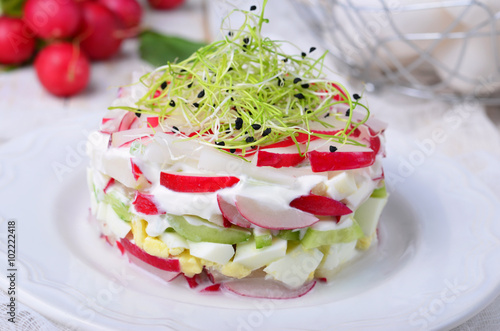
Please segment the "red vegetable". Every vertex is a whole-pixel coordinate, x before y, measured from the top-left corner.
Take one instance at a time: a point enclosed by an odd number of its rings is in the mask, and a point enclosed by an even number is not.
[[[77,46],[67,42],[60,42],[45,47],[37,56],[35,62],[35,67],[38,78],[44,87],[51,93],[57,96],[70,96],[79,93],[87,86],[90,76],[90,64],[86,56],[80,50]]]
[[[33,33],[25,24],[21,19],[6,17],[0,17],[0,63],[8,65],[19,64],[29,59],[32,55],[35,49],[35,41]]]
[[[69,38],[73,37],[77,34],[82,22],[82,13],[78,4],[73,0],[57,1],[59,0],[27,0],[24,6],[24,20],[33,31],[40,37],[45,39],[64,38]]]
[[[104,60],[116,55],[119,51],[123,38],[120,36],[122,27],[122,23],[107,7],[100,3],[94,2],[86,2],[81,5],[83,12],[83,27],[80,36],[82,40],[80,44],[83,51],[88,55],[91,60]]]

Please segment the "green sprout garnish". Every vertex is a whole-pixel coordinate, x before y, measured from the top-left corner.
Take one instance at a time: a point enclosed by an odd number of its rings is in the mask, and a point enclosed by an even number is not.
[[[271,40],[261,35],[262,24],[269,21],[264,18],[264,9],[268,0],[264,0],[260,14],[238,9],[232,11],[244,14],[245,20],[239,29],[223,28],[231,13],[223,20],[221,31],[226,35],[223,39],[203,47],[186,59],[177,63],[168,63],[143,76],[139,83],[148,87],[148,92],[136,103],[139,109],[120,107],[131,111],[159,116],[163,131],[171,131],[173,126],[186,139],[198,139],[205,144],[233,152],[238,149],[244,157],[246,149],[271,144],[290,137],[299,148],[296,136],[300,133],[315,136],[345,144],[362,144],[349,138],[354,129],[366,121],[370,111],[356,99],[352,100],[344,86],[323,77],[325,53],[315,60],[304,52],[293,56],[284,54],[280,47],[284,42]],[[334,136],[310,131],[310,122],[319,122],[327,129],[333,126],[323,119],[329,115],[346,123]],[[358,105],[366,110],[366,116],[362,122],[352,122],[352,114]],[[339,104],[347,104],[350,110],[348,114],[332,112],[332,107]]]

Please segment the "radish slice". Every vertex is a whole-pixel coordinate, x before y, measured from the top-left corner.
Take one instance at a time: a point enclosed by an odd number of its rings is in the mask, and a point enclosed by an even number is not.
[[[251,223],[266,229],[280,230],[304,228],[314,224],[320,220],[313,215],[288,206],[282,209],[277,209],[276,206],[267,204],[263,201],[244,196],[236,196],[236,207],[242,216]]]
[[[218,194],[217,196],[217,200],[219,208],[224,218],[231,223],[238,226],[245,228],[250,228],[252,224],[241,215],[235,205],[230,203],[224,198]]]
[[[342,170],[347,170],[361,168],[371,166],[375,161],[376,154],[372,151],[368,152],[327,152],[311,151],[307,153],[311,166],[313,172],[333,171]]]
[[[112,138],[111,145],[114,147],[121,147],[128,143],[130,143],[138,139],[146,138],[152,136],[154,133],[153,129],[149,128],[138,128],[117,132],[112,133]]]
[[[232,186],[239,182],[239,178],[231,176],[207,176],[195,174],[187,175],[185,174],[161,172],[160,177],[160,184],[169,189],[178,192],[192,193],[207,192],[215,192],[221,189]]]
[[[107,193],[107,191],[115,182],[115,180],[112,176],[107,183],[104,189],[103,190],[104,193]]]
[[[206,287],[199,292],[203,293],[218,292],[220,291],[221,284],[214,284]]]
[[[195,288],[199,285],[197,279],[197,275],[192,276],[194,277],[189,277],[184,274],[183,275],[186,280],[188,284],[191,289]]]
[[[127,255],[129,259],[129,261],[153,275],[167,282],[171,281],[181,274],[180,272],[173,272],[162,270],[151,265],[143,261],[139,258],[129,253]]]
[[[130,159],[132,172],[134,178],[136,181],[139,180],[140,177],[143,176],[145,177],[143,173],[139,167],[134,161],[133,158]],[[146,177],[147,182],[150,184],[153,182],[149,181]]]
[[[137,191],[134,199],[132,203],[134,206],[137,212],[142,213],[148,215],[154,215],[165,214],[165,211],[160,211],[160,210],[156,205],[154,201],[154,196],[152,195],[144,194],[138,191]]]
[[[296,145],[293,146],[261,150],[260,149],[257,155],[257,166],[261,167],[264,166],[270,166],[275,168],[288,167],[292,167],[296,166],[305,160],[305,157],[299,154]]]
[[[132,255],[149,265],[162,270],[172,272],[180,272],[180,264],[178,259],[166,259],[157,257],[149,254],[125,238],[121,238],[120,242],[125,250]]]
[[[315,281],[307,283],[296,289],[287,287],[286,285],[281,282],[274,280],[268,280],[256,278],[250,278],[246,279],[242,279],[223,283],[224,288],[236,294],[243,296],[255,298],[276,299],[288,299],[297,298],[303,296],[312,290],[316,283]]]
[[[127,112],[123,118],[119,126],[118,131],[130,130],[132,123],[137,120],[137,116],[132,112]]]
[[[310,195],[302,196],[295,199],[290,203],[290,207],[296,208],[302,211],[316,215],[329,216],[337,216],[346,215],[352,213],[351,209],[350,209],[344,204],[338,201],[328,197],[311,194]]]

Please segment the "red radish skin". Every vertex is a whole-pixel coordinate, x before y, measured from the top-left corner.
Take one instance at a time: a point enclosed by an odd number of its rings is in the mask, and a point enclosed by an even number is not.
[[[33,33],[25,24],[21,19],[1,16],[0,19],[0,64],[9,65],[15,65],[23,63],[33,55],[35,48],[35,39]]]
[[[124,248],[120,242],[121,241],[116,241],[116,245],[117,247],[120,251],[122,255],[125,253],[125,249]]]
[[[158,208],[154,201],[154,196],[152,195],[144,194],[138,191],[137,191],[134,199],[132,203],[134,206],[137,212],[142,213],[148,215],[154,215],[165,214],[165,212]]]
[[[132,173],[134,177],[134,178],[137,182],[141,176],[145,176],[144,175],[139,166],[134,162],[132,158],[130,159],[131,165]],[[147,182],[150,184],[152,184],[153,183],[146,178]]]
[[[281,153],[277,152],[277,149],[270,149],[266,150],[259,150],[257,157],[257,163],[256,165],[260,167],[265,166],[270,166],[276,168],[289,167],[293,167],[298,165],[304,161],[305,157],[300,155],[298,152],[294,153]]]
[[[189,277],[184,274],[183,275],[186,280],[188,284],[191,289],[195,288],[199,285],[197,279],[197,275],[193,276],[194,277]]]
[[[347,170],[361,168],[371,166],[375,161],[376,154],[373,152],[326,152],[311,151],[307,153],[307,155],[310,161],[312,170],[314,172],[335,171],[340,170]]]
[[[162,270],[172,272],[180,272],[180,264],[178,259],[169,259],[161,258],[151,255],[147,253],[136,245],[124,238],[119,241],[125,250],[134,256],[150,265]]]
[[[229,202],[225,199],[219,194],[217,196],[217,200],[219,208],[222,214],[224,219],[230,223],[244,228],[249,228],[253,225],[245,219],[239,212],[235,205]]]
[[[90,64],[86,56],[80,50],[77,46],[67,42],[63,42],[50,45],[44,48],[37,56],[35,60],[35,67],[37,75],[42,85],[51,93],[60,97],[72,96],[84,90],[88,83],[90,78]]]
[[[97,2],[85,2],[81,4],[83,15],[82,31],[80,35],[81,42],[80,44],[83,51],[88,55],[91,60],[105,60],[110,58],[118,53],[123,39],[120,36],[120,31],[122,28],[122,24],[118,18],[106,7],[102,4]]]
[[[297,198],[290,202],[290,206],[298,209],[302,211],[316,215],[325,216],[340,216],[350,214],[353,212],[346,205],[338,201],[328,197],[311,194],[310,195],[302,196]]]
[[[103,190],[104,193],[107,193],[107,190],[115,183],[115,179],[114,178],[110,178],[108,182]]]
[[[78,33],[82,22],[82,13],[80,8],[76,1],[72,0],[66,0],[62,1],[56,0],[27,0],[24,6],[24,19],[26,23],[35,33],[39,37],[45,39],[55,39],[72,38]]]
[[[178,192],[192,193],[211,192],[215,192],[221,189],[233,186],[239,182],[238,177],[228,176],[211,176],[189,175],[177,173],[172,173],[162,172],[160,175],[160,184],[169,189]]]
[[[133,28],[137,28],[141,22],[142,14],[142,8],[140,4],[135,0],[98,0],[98,2],[102,4],[108,8],[112,12],[122,21],[124,28],[128,29]]]
[[[183,4],[185,0],[148,0],[149,3],[152,8],[162,10],[170,10],[175,8],[178,7]]]
[[[260,278],[247,278],[223,283],[224,288],[236,294],[243,296],[255,298],[276,299],[289,299],[301,297],[310,292],[316,284],[315,281],[305,284],[298,288],[290,288],[278,281],[272,280],[267,280]]]
[[[199,292],[204,293],[208,293],[219,292],[221,287],[221,284],[214,284],[206,287]]]

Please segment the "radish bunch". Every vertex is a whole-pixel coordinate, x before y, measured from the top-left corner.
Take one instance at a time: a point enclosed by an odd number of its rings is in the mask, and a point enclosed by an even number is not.
[[[64,97],[74,95],[85,89],[90,79],[90,61],[108,60],[117,54],[120,50],[123,40],[137,35],[142,15],[142,6],[135,0],[64,0],[25,0],[22,18],[0,16],[0,65],[14,66],[22,64],[33,58],[37,75],[42,85],[51,93],[57,96]],[[168,3],[174,2],[179,6],[183,1],[162,0]],[[36,44],[43,45],[38,53]],[[37,43],[37,39],[43,42]]]

